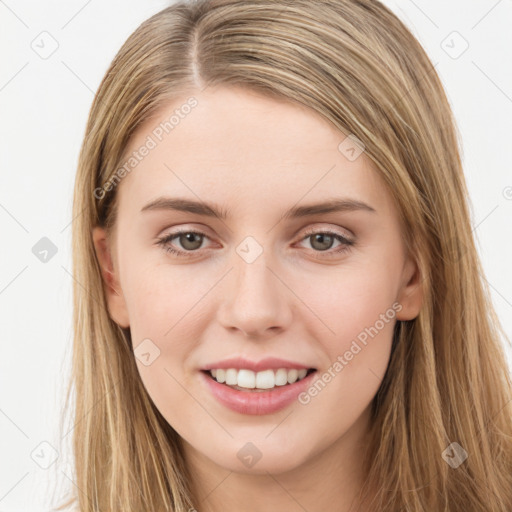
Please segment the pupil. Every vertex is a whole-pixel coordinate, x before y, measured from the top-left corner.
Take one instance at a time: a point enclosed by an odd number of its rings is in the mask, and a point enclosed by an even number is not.
[[[183,235],[181,235],[185,237],[185,242],[182,246],[189,249],[197,249],[201,244],[200,237],[199,240],[199,245],[197,245],[197,239],[194,246],[194,239],[196,235],[197,234],[193,233],[190,232]],[[192,247],[187,245],[188,243],[192,243]]]
[[[314,234],[314,239],[315,243],[318,239],[320,242],[321,246],[316,248],[320,250],[324,250],[328,249],[332,242],[332,235],[324,234],[316,234],[315,236]],[[324,238],[327,238],[327,244],[324,240]]]

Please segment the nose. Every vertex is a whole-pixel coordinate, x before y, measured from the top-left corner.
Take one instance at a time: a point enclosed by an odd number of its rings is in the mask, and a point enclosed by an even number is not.
[[[248,263],[235,254],[234,268],[230,273],[229,283],[221,292],[225,294],[218,312],[218,318],[223,327],[230,331],[241,331],[246,337],[264,338],[287,329],[292,320],[292,312],[290,300],[294,297],[279,272],[268,266],[264,251],[254,262]]]

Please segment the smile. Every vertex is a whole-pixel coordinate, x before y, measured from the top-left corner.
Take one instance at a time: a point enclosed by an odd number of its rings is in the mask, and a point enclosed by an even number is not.
[[[271,370],[264,370],[256,373],[250,370],[228,368],[223,376],[219,369],[213,371],[217,377],[213,377],[211,369],[198,372],[205,387],[205,391],[224,407],[240,414],[249,415],[262,415],[274,413],[286,408],[298,399],[299,394],[309,387],[317,373],[317,369],[301,370],[301,377],[306,371],[305,376],[299,379],[299,369],[286,369],[286,383],[280,385],[275,381],[284,382],[284,369],[280,368],[275,371]],[[257,373],[265,374],[259,379],[266,379],[265,385],[274,384],[269,388],[243,387],[238,385],[238,378],[241,377],[240,383],[250,384],[256,384]],[[233,383],[236,376],[237,385],[218,382],[222,377],[230,379]],[[292,382],[288,382],[289,375]]]
[[[284,386],[292,384],[305,378],[310,373],[315,369],[294,369],[280,368],[276,370],[270,369],[257,372],[247,369],[240,369],[230,368],[228,369],[213,369],[208,372],[217,382],[242,391],[252,390],[257,391],[272,389],[279,386]]]

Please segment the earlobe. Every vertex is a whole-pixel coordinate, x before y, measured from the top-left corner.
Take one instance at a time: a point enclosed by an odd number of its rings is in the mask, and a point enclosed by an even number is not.
[[[116,269],[114,268],[112,255],[109,241],[106,234],[106,230],[101,227],[94,227],[92,231],[92,236],[96,254],[100,267],[110,316],[121,328],[129,328],[129,321],[128,314],[124,297],[119,281]]]
[[[399,292],[397,300],[402,307],[402,309],[396,315],[397,320],[405,321],[406,320],[411,320],[417,317],[421,309],[423,302],[423,294],[421,273],[417,264],[411,257],[407,262],[404,268],[404,282]]]

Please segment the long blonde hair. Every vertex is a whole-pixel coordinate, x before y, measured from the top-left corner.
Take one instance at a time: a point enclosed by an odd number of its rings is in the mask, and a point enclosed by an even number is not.
[[[422,310],[414,320],[396,323],[389,367],[372,405],[372,430],[364,460],[368,477],[361,495],[371,499],[372,510],[385,511],[510,512],[512,508],[512,384],[501,341],[507,338],[496,316],[472,235],[468,194],[463,173],[455,123],[439,77],[421,45],[391,11],[376,0],[205,0],[176,2],[142,23],[123,45],[107,71],[91,107],[76,176],[73,211],[74,336],[72,376],[66,402],[68,408],[73,385],[75,398],[73,440],[77,495],[59,509],[73,502],[81,512],[125,510],[186,512],[197,505],[178,435],[157,410],[142,384],[134,360],[129,329],[123,329],[110,318],[91,232],[97,224],[111,229],[115,223],[117,187],[99,196],[94,191],[110,181],[136,128],[165,104],[191,91],[218,84],[237,85],[310,107],[345,134],[355,134],[392,193],[404,226],[403,238],[420,266],[424,296]],[[460,466],[448,463],[458,457]]]

